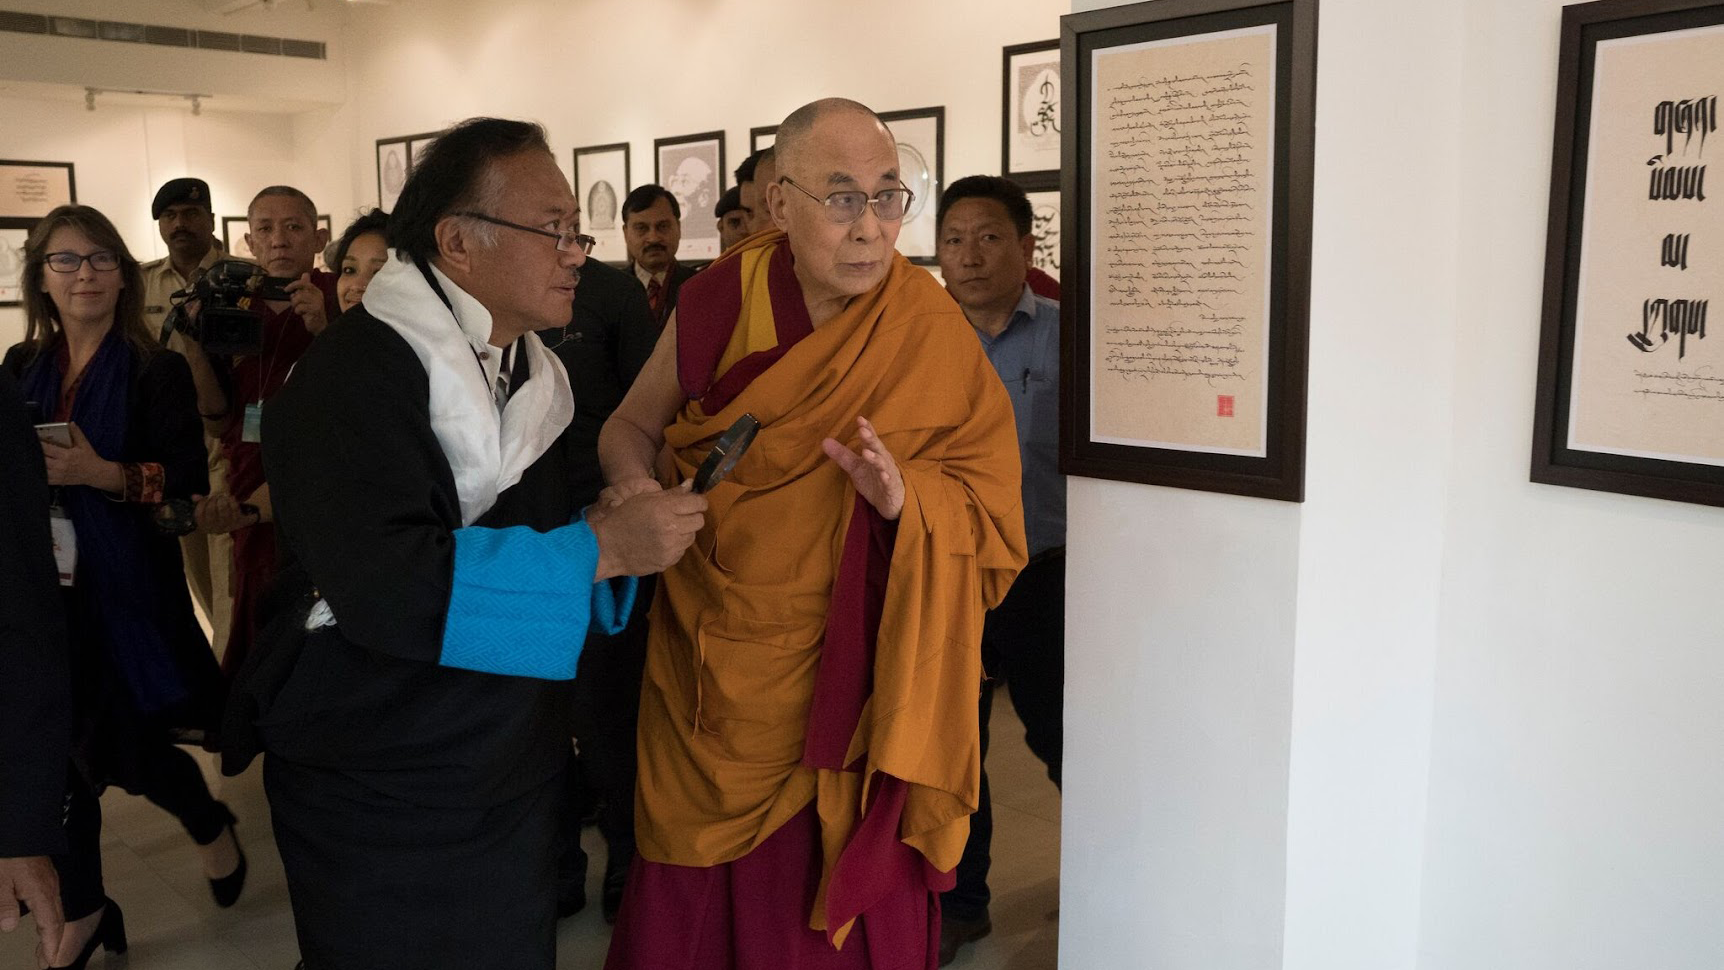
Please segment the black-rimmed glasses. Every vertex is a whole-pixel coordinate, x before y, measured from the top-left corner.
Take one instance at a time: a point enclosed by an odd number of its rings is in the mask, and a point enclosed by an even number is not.
[[[574,229],[556,231],[532,227],[511,222],[474,211],[464,211],[451,214],[458,216],[472,218],[487,223],[556,239],[556,249],[561,252],[579,251],[583,254],[590,254],[597,241],[594,237],[580,233]]]
[[[112,271],[118,269],[121,263],[121,258],[117,253],[107,250],[100,250],[86,255],[65,251],[46,254],[42,260],[48,267],[56,272],[69,274],[77,272],[87,259],[92,269],[98,271]]]
[[[871,197],[861,190],[847,190],[834,192],[822,199],[798,184],[788,176],[781,176],[779,181],[791,185],[824,207],[829,221],[838,224],[850,224],[858,220],[867,208],[872,207],[877,219],[884,222],[901,221],[915,197],[913,191],[907,188],[885,189]]]

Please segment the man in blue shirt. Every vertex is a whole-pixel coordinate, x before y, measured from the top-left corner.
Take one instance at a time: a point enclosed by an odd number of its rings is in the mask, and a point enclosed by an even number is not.
[[[980,801],[953,889],[943,895],[940,965],[950,963],[960,946],[990,932],[988,881],[992,827],[990,790],[985,768],[992,695],[997,682],[1004,681],[1025,728],[1027,745],[1046,764],[1050,779],[1059,786],[1061,774],[1064,661],[1065,481],[1058,469],[1058,427],[1060,320],[1059,302],[1035,295],[1025,283],[1034,242],[1031,207],[1021,188],[1005,178],[973,175],[953,183],[942,196],[938,212],[938,260],[948,289],[974,328],[1013,402],[1023,471],[1023,503],[1030,559],[1001,605],[986,617],[982,646],[986,679],[982,686],[979,710],[984,764]]]

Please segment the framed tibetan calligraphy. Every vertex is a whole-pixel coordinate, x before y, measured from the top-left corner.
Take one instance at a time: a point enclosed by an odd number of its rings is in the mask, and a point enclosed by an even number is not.
[[[1061,143],[1060,124],[1060,56],[1058,39],[1003,47],[1002,91],[1002,173],[1026,189],[1045,190],[1058,186]]]
[[[1317,25],[1317,0],[1159,0],[1062,18],[1063,117],[1067,123],[1062,144],[1062,469],[1069,474],[1295,501],[1303,499]]]
[[[1724,93],[1724,5],[1713,0],[1610,0],[1564,8],[1544,309],[1531,478],[1536,482],[1724,506],[1724,336],[1707,330],[1710,301],[1724,292],[1724,173],[1708,181],[1708,168],[1724,148],[1719,136],[1719,96]]]

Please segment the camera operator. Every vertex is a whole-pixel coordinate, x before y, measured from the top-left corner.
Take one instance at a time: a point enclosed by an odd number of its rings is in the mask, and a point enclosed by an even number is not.
[[[195,280],[227,255],[214,235],[214,216],[209,185],[199,178],[173,178],[160,187],[151,204],[151,213],[169,255],[141,265],[144,284],[144,318],[151,334],[160,334],[174,306],[174,294],[190,288]],[[214,642],[224,644],[231,617],[230,579],[231,543],[227,535],[211,534],[198,530],[181,538],[186,575],[194,598],[212,625]],[[206,436],[211,494],[226,493],[226,467],[217,438]],[[184,337],[175,336],[168,346],[184,354]]]
[[[288,186],[272,186],[261,190],[249,205],[247,242],[255,259],[269,276],[293,281],[284,287],[286,300],[262,300],[248,308],[261,314],[261,344],[256,353],[213,354],[196,339],[183,341],[198,392],[198,406],[210,432],[220,437],[228,468],[228,492],[210,495],[198,505],[197,522],[205,532],[232,534],[233,615],[222,663],[230,676],[243,661],[256,634],[258,605],[275,567],[275,540],[272,511],[259,448],[262,406],[283,386],[289,372],[315,336],[338,315],[334,274],[313,270],[315,259],[328,242],[327,231],[318,228],[316,207],[304,192]]]

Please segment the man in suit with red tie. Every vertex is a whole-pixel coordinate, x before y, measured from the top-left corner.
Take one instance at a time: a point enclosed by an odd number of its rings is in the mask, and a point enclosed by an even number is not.
[[[680,206],[673,194],[659,184],[647,184],[635,188],[626,198],[622,208],[625,241],[631,270],[646,291],[657,325],[662,328],[675,306],[682,283],[694,274],[694,270],[677,262],[676,253],[681,239]]]

